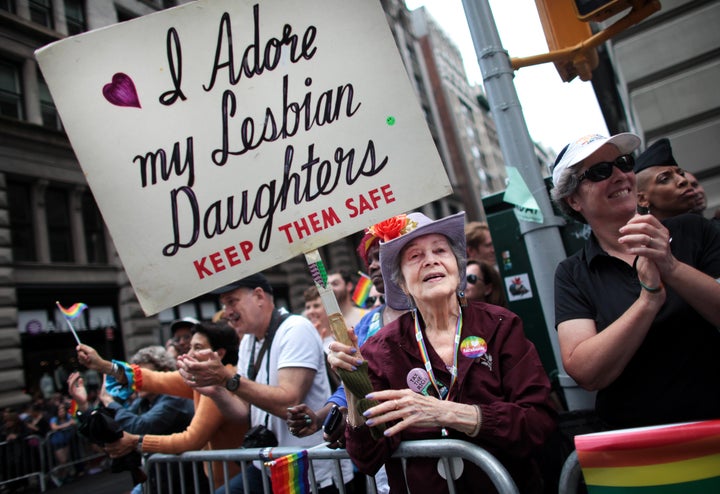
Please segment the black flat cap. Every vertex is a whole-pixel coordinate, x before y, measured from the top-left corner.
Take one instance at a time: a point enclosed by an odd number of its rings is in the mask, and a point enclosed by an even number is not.
[[[273,295],[273,291],[272,287],[264,275],[257,273],[216,289],[211,292],[213,294],[219,295],[241,288],[247,288],[254,289],[258,287],[262,288],[266,292]]]
[[[672,148],[669,139],[665,138],[661,138],[646,149],[635,161],[634,172],[637,173],[647,168],[655,166],[678,166],[678,165],[672,153]]]

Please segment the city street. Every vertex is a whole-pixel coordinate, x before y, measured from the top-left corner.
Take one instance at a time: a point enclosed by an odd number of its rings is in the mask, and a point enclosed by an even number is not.
[[[112,473],[107,469],[96,475],[85,475],[73,481],[59,487],[54,487],[51,481],[46,492],[49,494],[76,494],[80,493],[105,494],[124,494],[129,493],[133,486],[132,483],[130,473],[126,472],[116,473]]]

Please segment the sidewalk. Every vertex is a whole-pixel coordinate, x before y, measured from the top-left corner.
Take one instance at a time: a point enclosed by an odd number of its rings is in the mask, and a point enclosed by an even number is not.
[[[89,494],[125,494],[130,492],[133,487],[130,472],[112,473],[107,469],[98,474],[92,475],[85,475],[59,487],[54,487],[51,481],[46,491],[47,494],[76,494],[80,493]]]

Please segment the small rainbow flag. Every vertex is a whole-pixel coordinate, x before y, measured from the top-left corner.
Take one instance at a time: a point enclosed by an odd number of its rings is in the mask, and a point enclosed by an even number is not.
[[[307,449],[266,463],[264,464],[271,469],[271,476],[272,490],[273,494],[309,494],[311,491],[308,478],[309,468],[309,463]]]
[[[63,307],[60,303],[56,301],[56,305],[65,317],[69,319],[76,319],[80,315],[83,310],[87,309],[87,305],[83,303],[74,303],[71,307],[67,309]]]
[[[360,277],[357,282],[352,296],[352,301],[359,307],[364,307],[365,302],[370,292],[372,285],[372,281],[370,277],[364,273],[359,272]]]
[[[636,494],[649,492],[665,494],[686,494],[720,492],[720,420],[707,421],[630,429],[575,436],[575,445],[589,494]]]

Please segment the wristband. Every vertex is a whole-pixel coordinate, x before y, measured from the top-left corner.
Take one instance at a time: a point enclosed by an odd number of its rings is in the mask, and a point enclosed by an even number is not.
[[[655,293],[661,291],[663,288],[663,284],[661,283],[656,287],[650,287],[646,285],[640,280],[638,279],[639,285],[640,283],[641,288],[649,292],[650,293]]]
[[[142,453],[143,449],[142,447],[144,438],[144,435],[140,435],[136,446],[136,451],[140,453]]]

